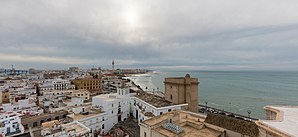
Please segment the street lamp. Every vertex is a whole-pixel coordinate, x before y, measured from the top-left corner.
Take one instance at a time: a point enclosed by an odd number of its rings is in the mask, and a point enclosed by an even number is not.
[[[207,111],[208,106],[207,108],[208,101],[205,101],[205,105],[206,109],[205,111]]]
[[[232,104],[233,103],[229,102],[230,110],[231,113],[232,111]]]
[[[247,112],[248,114],[249,119],[250,118],[251,110],[248,110]]]

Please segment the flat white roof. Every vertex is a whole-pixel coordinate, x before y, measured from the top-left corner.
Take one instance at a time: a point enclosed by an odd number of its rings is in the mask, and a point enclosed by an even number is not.
[[[121,100],[121,98],[119,98],[120,96],[119,97],[117,93],[111,93],[109,94],[103,94],[95,96],[94,98],[99,98],[107,102],[109,102],[117,100]],[[112,97],[113,96],[115,97]]]
[[[283,121],[273,121],[267,120],[261,121],[264,123],[268,125],[281,131],[289,134],[294,136],[298,136],[298,106],[267,106],[267,107],[279,110],[280,111],[283,113]]]

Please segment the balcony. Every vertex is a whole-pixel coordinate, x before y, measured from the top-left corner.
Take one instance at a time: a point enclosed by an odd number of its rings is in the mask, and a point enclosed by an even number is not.
[[[6,134],[6,136],[11,136],[16,134],[20,134],[21,132],[21,130],[16,130],[15,132],[11,132]]]

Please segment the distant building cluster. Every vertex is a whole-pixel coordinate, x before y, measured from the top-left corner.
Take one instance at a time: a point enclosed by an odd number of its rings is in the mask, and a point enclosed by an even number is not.
[[[31,69],[25,73],[18,74],[16,70],[10,71],[1,70],[0,81],[0,136],[24,136],[65,137],[92,137],[97,136],[134,137],[209,137],[273,137],[280,136],[285,137],[298,136],[297,128],[298,122],[297,118],[298,111],[298,107],[276,106],[269,106],[265,107],[267,120],[257,120],[246,117],[230,114],[229,112],[212,110],[206,106],[202,112],[198,103],[199,93],[199,82],[198,78],[192,78],[188,73],[185,77],[165,78],[164,82],[165,86],[164,92],[160,93],[152,91],[144,91],[131,80],[126,78],[125,75],[149,73],[149,70],[133,69],[114,69],[115,65],[113,60],[113,70],[103,70],[100,68],[95,68],[84,70],[77,67],[72,67],[67,70],[39,70]]]

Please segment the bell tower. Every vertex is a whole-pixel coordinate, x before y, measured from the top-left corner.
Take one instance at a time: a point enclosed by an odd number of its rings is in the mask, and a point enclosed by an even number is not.
[[[199,83],[198,78],[191,78],[189,74],[188,73],[185,77],[167,78],[166,77],[164,82],[165,92],[165,99],[168,101],[178,104],[188,104],[188,110],[194,112],[198,113],[198,87]]]

